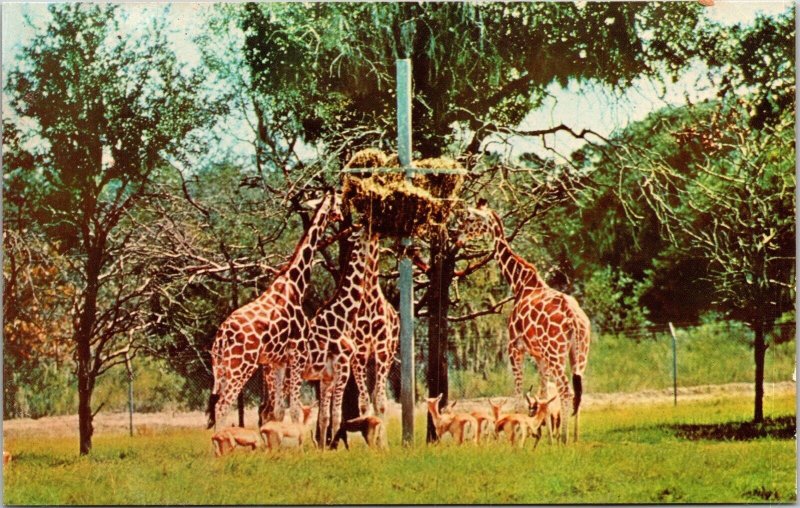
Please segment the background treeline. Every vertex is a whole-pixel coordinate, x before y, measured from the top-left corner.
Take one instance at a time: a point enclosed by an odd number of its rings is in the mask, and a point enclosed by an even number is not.
[[[118,407],[130,364],[136,377],[139,409],[201,406],[210,383],[208,351],[217,327],[229,312],[265,289],[310,220],[303,202],[339,181],[338,170],[356,150],[373,145],[391,152],[395,137],[394,59],[409,56],[414,67],[414,145],[419,158],[446,155],[458,158],[470,171],[462,196],[467,204],[482,196],[502,215],[514,249],[537,266],[552,286],[575,295],[592,320],[597,340],[592,353],[593,391],[650,388],[646,382],[615,383],[613,365],[633,356],[645,361],[643,329],[663,333],[666,322],[701,326],[693,341],[715,345],[706,351],[753,366],[763,382],[766,347],[793,339],[795,260],[794,9],[744,26],[722,26],[706,18],[701,6],[689,3],[355,4],[269,4],[218,5],[204,13],[194,42],[201,55],[193,68],[176,58],[164,16],[132,24],[138,7],[64,4],[48,6],[32,38],[8,67],[5,98],[12,114],[4,116],[4,418],[79,411],[82,437],[91,437],[91,416],[103,405]],[[503,390],[502,382],[480,387],[506,364],[503,341],[509,291],[483,243],[459,250],[450,239],[454,223],[438,225],[418,243],[417,344],[422,387],[448,382],[468,395]],[[519,127],[556,86],[589,85],[621,94],[641,78],[665,85],[692,73],[715,93],[705,101],[665,107],[607,137],[568,124],[527,131]],[[348,245],[334,236],[323,252],[305,305],[311,313],[331,292],[342,269],[339,252]],[[587,141],[577,152],[506,156],[513,137],[547,141],[557,134]],[[384,292],[396,301],[394,240],[384,240]],[[696,382],[722,382],[728,378],[712,374]]]

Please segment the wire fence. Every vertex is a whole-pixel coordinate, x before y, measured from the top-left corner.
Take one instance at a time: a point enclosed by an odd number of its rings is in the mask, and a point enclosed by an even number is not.
[[[675,326],[674,336],[667,325],[641,327],[594,335],[583,386],[586,394],[671,389],[681,387],[754,381],[754,363],[752,351],[753,332],[736,321],[706,324]],[[162,358],[136,357],[132,363],[132,378],[122,367],[99,379],[93,398],[93,407],[112,412],[134,411],[141,412],[206,410],[212,383],[208,354],[191,351]],[[512,395],[513,380],[506,353],[506,334],[502,331],[475,337],[452,334],[447,356],[448,391],[452,400]],[[36,378],[36,384],[22,383],[18,380],[29,376],[15,376],[13,372],[4,372],[4,418],[37,417],[76,413],[77,385],[72,371],[63,366],[58,370],[50,370]],[[793,381],[796,366],[795,345],[795,322],[777,324],[768,335],[769,348],[766,355],[765,382]],[[417,329],[415,360],[416,400],[427,398],[427,346],[423,327]],[[262,401],[261,375],[259,370],[247,384],[243,392],[243,404],[251,409]],[[400,392],[400,362],[395,358],[387,383],[389,400],[398,400]],[[524,377],[525,386],[536,384],[538,377],[534,363],[526,359]],[[314,386],[304,385],[302,399],[308,402],[315,399]]]

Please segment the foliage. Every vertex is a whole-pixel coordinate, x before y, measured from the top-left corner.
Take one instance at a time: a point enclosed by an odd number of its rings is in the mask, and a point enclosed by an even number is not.
[[[212,111],[199,93],[203,74],[185,72],[167,43],[163,21],[157,21],[136,38],[121,37],[119,6],[66,4],[48,6],[50,18],[46,27],[39,27],[9,74],[6,87],[18,130],[3,142],[16,153],[26,149],[30,157],[14,156],[19,166],[6,168],[10,177],[5,192],[20,191],[9,203],[25,205],[25,209],[12,210],[10,216],[20,220],[6,224],[24,237],[31,236],[31,245],[45,245],[65,260],[58,272],[62,283],[75,288],[61,295],[70,307],[73,327],[69,349],[74,350],[78,376],[80,444],[81,454],[91,449],[91,398],[97,376],[125,360],[136,346],[136,331],[147,325],[141,317],[157,270],[147,259],[136,258],[136,244],[147,241],[130,223],[131,214],[147,195],[167,156],[179,156],[194,129],[205,125]],[[24,181],[25,185],[13,185],[13,180]]]
[[[539,106],[549,83],[567,84],[569,80],[592,81],[622,87],[641,74],[655,74],[657,63],[669,58],[674,73],[694,54],[688,42],[703,21],[696,6],[590,3],[582,7],[562,3],[482,4],[367,4],[250,4],[241,9],[240,23],[245,36],[244,50],[254,89],[273,123],[300,131],[307,142],[321,140],[338,147],[345,138],[353,145],[390,144],[394,136],[393,66],[396,58],[412,58],[415,93],[414,105],[415,145],[425,157],[436,156],[453,141],[453,123],[461,123],[475,133],[476,148],[484,137],[501,127],[515,127],[529,111]],[[682,52],[662,50],[666,45],[680,47]],[[647,41],[640,34],[651,33]]]
[[[591,316],[596,327],[603,332],[618,332],[624,330],[638,329],[648,324],[646,309],[639,306],[639,299],[643,289],[643,284],[635,284],[632,278],[623,273],[613,272],[611,268],[607,268],[595,271],[589,279],[584,282],[583,290],[584,294],[583,303],[584,310]]]

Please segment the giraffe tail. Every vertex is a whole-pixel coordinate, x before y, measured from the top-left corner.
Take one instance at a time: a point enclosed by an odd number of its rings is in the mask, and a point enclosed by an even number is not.
[[[573,387],[575,394],[573,400],[573,416],[578,412],[581,401],[583,389],[582,384],[582,375],[573,374],[572,379],[573,383]]]
[[[221,396],[217,393],[211,393],[208,406],[206,413],[208,414],[208,418],[207,429],[210,429],[216,425],[216,416],[215,414],[216,404]]]

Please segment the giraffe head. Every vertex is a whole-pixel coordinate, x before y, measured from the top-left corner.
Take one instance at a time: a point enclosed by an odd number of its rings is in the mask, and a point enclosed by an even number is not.
[[[475,207],[469,207],[463,214],[459,221],[458,226],[460,233],[456,241],[456,245],[460,247],[464,245],[472,239],[492,234],[494,226],[493,212],[486,206],[486,200],[480,199]]]
[[[342,203],[341,195],[334,190],[331,189],[326,191],[322,197],[308,200],[302,203],[302,206],[307,209],[316,210],[317,213],[322,212],[327,213],[327,218],[328,222],[339,222],[343,220]]]

